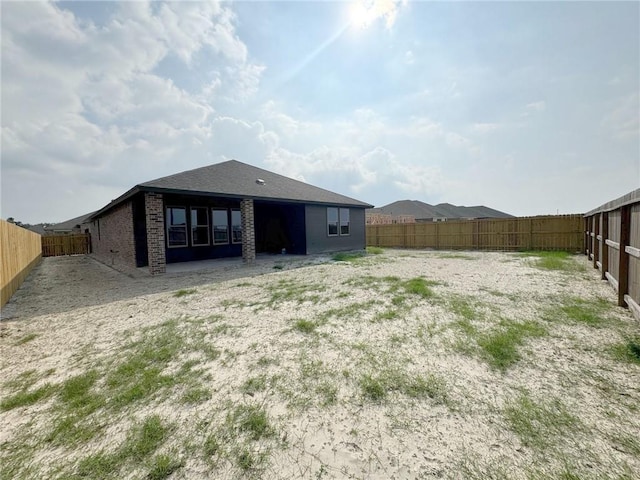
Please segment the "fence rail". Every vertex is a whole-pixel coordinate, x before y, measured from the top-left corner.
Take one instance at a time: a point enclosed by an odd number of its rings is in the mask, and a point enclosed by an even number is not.
[[[603,280],[608,280],[618,294],[618,305],[629,308],[636,318],[640,320],[640,188],[630,193],[589,212],[584,217],[584,224],[585,252],[593,263],[594,268],[599,269]]]
[[[559,215],[552,216],[523,217],[504,219],[491,219],[426,223],[379,225],[370,225],[366,226],[367,246],[389,247],[480,250],[561,250],[573,252],[582,252],[584,248],[583,215]]]
[[[76,234],[74,235],[60,235],[42,236],[42,255],[45,257],[79,254],[86,254],[90,253],[90,234]]]
[[[32,269],[39,261],[42,255],[42,251],[40,235],[18,226],[14,225],[3,220],[0,220],[0,238],[1,262],[0,266],[1,274],[1,283],[0,306],[4,306],[19,287]]]

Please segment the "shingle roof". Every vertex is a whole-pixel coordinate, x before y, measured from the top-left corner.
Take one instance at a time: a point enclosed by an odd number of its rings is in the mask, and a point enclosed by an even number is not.
[[[457,206],[447,203],[442,203],[434,206],[420,201],[412,200],[400,200],[384,206],[367,211],[393,215],[409,215],[413,216],[417,219],[448,218],[452,219],[461,218],[511,218],[512,215],[484,206],[475,206],[471,207]]]
[[[274,199],[318,203],[325,203],[366,207],[371,207],[371,205],[303,182],[234,160],[220,163],[183,172],[143,183],[138,186],[145,188],[175,190],[186,192],[209,194],[213,193],[228,196],[261,199]],[[261,179],[265,183],[258,183]]]
[[[71,231],[75,228],[81,225],[92,216],[95,212],[90,212],[90,213],[79,216],[72,219],[44,227],[44,230],[48,232],[57,231]]]
[[[293,202],[372,208],[370,204],[284,176],[234,160],[224,162],[186,171],[139,184],[94,214],[95,218],[140,191],[153,191],[163,193],[174,193],[196,195],[217,196],[263,200],[278,200]]]
[[[391,215],[409,215],[415,217],[416,219],[423,218],[430,218],[437,217],[438,215],[434,208],[430,205],[419,201],[411,200],[400,200],[382,207],[376,208],[371,210],[372,213],[379,213]]]

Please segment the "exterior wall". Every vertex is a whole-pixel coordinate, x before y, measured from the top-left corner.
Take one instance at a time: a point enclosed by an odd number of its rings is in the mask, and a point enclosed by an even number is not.
[[[148,261],[149,271],[153,275],[166,273],[165,234],[164,208],[163,201],[163,195],[155,193],[145,193],[146,232],[146,237],[148,256]]]
[[[109,265],[117,265],[136,268],[136,263],[134,229],[132,201],[120,205],[92,222],[90,227],[92,244],[92,250],[95,256],[103,262]]]
[[[211,212],[211,208],[217,208],[229,210],[234,209],[240,209],[240,201],[236,199],[232,199],[221,197],[211,197],[189,196],[174,195],[164,194],[164,214],[165,216],[167,207],[183,207],[187,209],[187,226],[188,246],[168,247],[165,240],[166,264],[172,263],[203,260],[219,258],[238,257],[242,257],[242,243],[234,243],[230,240],[228,244],[213,244],[213,238]],[[193,246],[190,234],[191,224],[190,216],[189,212],[191,207],[202,207],[207,208],[208,213],[210,241],[209,245],[201,246]],[[166,225],[164,233],[166,234]]]
[[[307,254],[305,215],[305,204],[272,203],[255,201],[254,206],[255,228],[255,244],[257,253],[281,253],[284,248],[288,254]]]
[[[313,254],[327,252],[343,251],[364,249],[366,245],[365,212],[365,208],[359,208],[349,207],[350,213],[350,235],[346,236],[329,236],[327,224],[327,206],[306,205],[305,210],[305,216],[307,247],[307,254]]]

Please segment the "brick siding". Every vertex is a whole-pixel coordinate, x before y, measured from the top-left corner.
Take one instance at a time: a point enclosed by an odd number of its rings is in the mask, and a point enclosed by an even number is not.
[[[90,229],[93,254],[101,261],[108,265],[132,267],[136,267],[135,245],[134,234],[133,211],[131,202],[126,202],[91,223]]]
[[[148,258],[149,272],[153,275],[166,273],[165,235],[164,209],[163,202],[163,194],[151,193],[147,192],[145,195],[145,204],[147,235]]]
[[[244,263],[253,263],[256,258],[255,235],[254,208],[253,200],[249,199],[243,199],[240,204],[241,214],[242,234],[243,238],[242,247],[242,257]]]

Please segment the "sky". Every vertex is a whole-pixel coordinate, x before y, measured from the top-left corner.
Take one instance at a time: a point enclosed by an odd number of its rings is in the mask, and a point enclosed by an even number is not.
[[[345,2],[267,1],[245,2],[1,2],[1,216],[29,223],[63,221],[100,208],[138,183],[194,168],[235,159],[379,206],[405,199],[470,206],[485,205],[517,216],[582,213],[640,187],[640,2],[426,2],[371,0]]]

